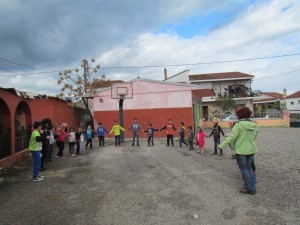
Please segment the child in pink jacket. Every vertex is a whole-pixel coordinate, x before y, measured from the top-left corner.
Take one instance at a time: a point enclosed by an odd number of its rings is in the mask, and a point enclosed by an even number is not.
[[[208,138],[208,135],[204,132],[203,132],[202,128],[198,126],[198,130],[196,134],[196,144],[198,148],[198,152],[204,153],[205,137]]]

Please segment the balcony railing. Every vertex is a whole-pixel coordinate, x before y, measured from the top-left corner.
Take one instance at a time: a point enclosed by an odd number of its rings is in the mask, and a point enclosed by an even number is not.
[[[259,96],[259,92],[258,91],[254,91],[250,88],[246,87],[238,87],[236,88],[224,88],[224,91],[220,92],[222,93],[217,93],[217,96],[220,97],[224,97],[228,96],[232,98],[236,98],[251,97]]]

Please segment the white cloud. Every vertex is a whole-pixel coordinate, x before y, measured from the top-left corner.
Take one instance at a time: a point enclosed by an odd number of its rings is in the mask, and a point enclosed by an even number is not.
[[[105,66],[116,65],[128,66],[147,65],[177,64],[203,62],[242,59],[286,54],[300,52],[299,44],[300,32],[300,3],[298,2],[286,0],[284,1],[273,1],[271,2],[249,7],[245,14],[241,14],[237,19],[228,25],[216,30],[209,34],[204,36],[198,36],[191,39],[184,39],[175,34],[169,33],[154,34],[150,33],[141,33],[138,38],[126,46],[122,45],[116,47],[110,51],[105,52],[99,59]],[[299,60],[299,56],[291,57],[230,63],[194,66],[172,67],[168,68],[169,73],[174,74],[184,69],[190,69],[190,74],[215,72],[238,71],[253,74],[258,78],[266,76],[274,75],[300,69]],[[259,79],[253,83],[258,89],[275,90],[286,88],[298,89],[291,77],[299,81],[298,75],[300,72],[296,72],[292,74],[279,76],[266,79]],[[138,74],[142,77],[151,77],[157,79],[163,79],[163,68],[151,69],[132,70],[125,75],[123,79],[128,79],[134,77]],[[292,7],[285,11],[281,10],[292,3]],[[114,73],[120,78],[119,71],[115,70],[110,73]],[[285,76],[289,78],[285,80]]]
[[[189,39],[183,38],[179,34],[168,32],[154,33],[166,24],[171,23],[175,24],[179,21],[190,17],[196,14],[207,14],[227,6],[230,1],[208,1],[190,0],[182,4],[182,0],[161,0],[145,1],[132,0],[124,2],[110,1],[90,1],[86,4],[70,1],[54,1],[50,3],[36,4],[21,12],[21,1],[5,1],[6,5],[1,4],[4,13],[19,12],[21,17],[28,23],[21,28],[22,22],[14,17],[9,17],[6,24],[0,21],[0,28],[7,31],[4,38],[0,39],[0,48],[10,60],[15,55],[21,56],[37,67],[70,67],[79,65],[81,59],[95,57],[102,67],[156,65],[177,64],[218,61],[251,58],[300,52],[300,2],[295,0],[286,0],[260,1],[244,10],[232,21],[203,35],[195,36]],[[253,74],[258,78],[300,69],[299,56],[283,58],[207,65],[167,67],[169,76],[189,68],[191,74],[216,72],[237,71]],[[48,79],[14,78],[0,77],[1,86],[10,87],[14,86],[21,90],[37,90],[43,92],[58,92],[59,88],[56,84],[55,74],[37,75]],[[262,79],[258,79],[254,83],[254,88],[268,91],[279,90],[284,88],[297,90],[299,82],[299,71],[291,74]],[[163,68],[122,69],[111,69],[103,70],[109,79],[118,79],[129,80],[138,76],[153,79],[163,80]],[[19,25],[20,33],[12,28],[15,24]],[[78,12],[78,7],[92,10],[96,11],[82,10]],[[38,14],[39,6],[43,9]]]

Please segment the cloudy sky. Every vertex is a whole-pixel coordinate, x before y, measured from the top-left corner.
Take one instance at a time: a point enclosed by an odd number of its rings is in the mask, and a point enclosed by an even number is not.
[[[59,70],[80,68],[81,60],[95,58],[97,63],[103,68],[94,76],[99,77],[104,73],[108,79],[116,79],[129,80],[138,77],[163,80],[163,68],[166,67],[170,76],[187,69],[193,74],[238,71],[255,75],[253,86],[254,90],[273,91],[281,91],[285,87],[290,93],[300,89],[300,0],[294,0],[153,0],[149,1],[133,0],[91,0],[87,1],[77,0],[0,0],[0,87],[14,87],[19,90],[55,94],[59,93],[59,87],[56,83]],[[243,61],[237,60],[254,59]]]

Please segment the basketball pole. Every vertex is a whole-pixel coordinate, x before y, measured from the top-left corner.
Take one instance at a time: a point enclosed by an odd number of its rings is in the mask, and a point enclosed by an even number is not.
[[[120,95],[119,104],[119,112],[120,126],[124,127],[123,112],[123,107],[124,97],[125,97],[124,95]],[[121,143],[124,143],[124,131],[121,130],[120,135],[120,139]]]

